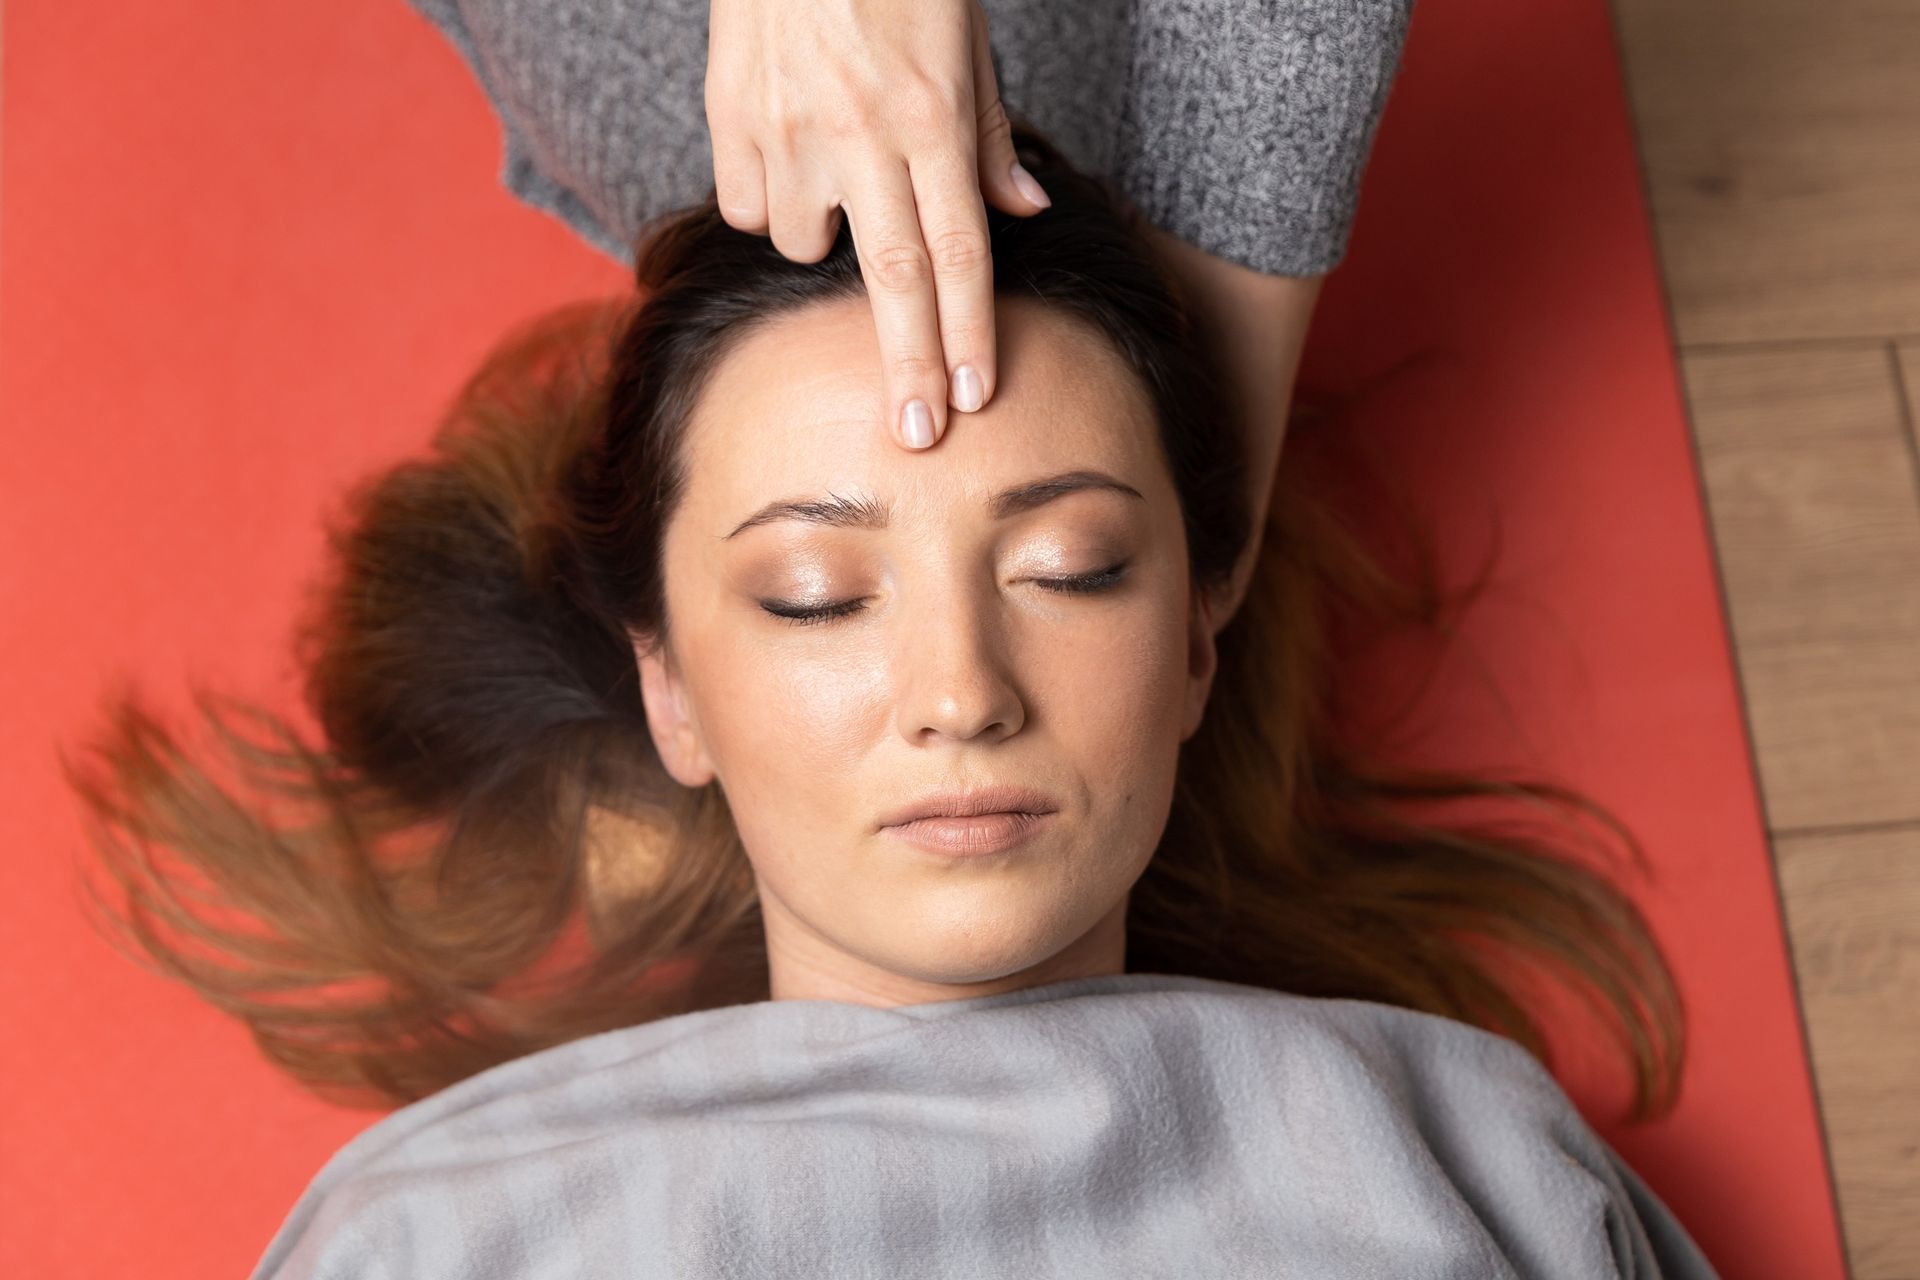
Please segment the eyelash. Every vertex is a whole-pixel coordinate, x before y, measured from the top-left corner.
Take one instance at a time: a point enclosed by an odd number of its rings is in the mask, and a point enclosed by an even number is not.
[[[1033,580],[1039,585],[1062,594],[1094,594],[1110,589],[1118,583],[1128,565],[1125,560],[1102,570],[1061,578]],[[856,599],[813,609],[803,609],[783,605],[776,601],[762,601],[761,606],[769,614],[796,625],[813,625],[830,621],[858,611],[862,606],[861,600]]]

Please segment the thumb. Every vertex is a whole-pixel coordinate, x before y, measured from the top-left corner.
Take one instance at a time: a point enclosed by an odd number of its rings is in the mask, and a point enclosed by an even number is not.
[[[985,203],[1015,216],[1028,216],[1051,204],[1043,189],[1019,162],[1012,140],[1010,121],[998,91],[984,14],[977,4],[973,6],[972,33],[974,83],[978,128],[977,151],[979,184]]]

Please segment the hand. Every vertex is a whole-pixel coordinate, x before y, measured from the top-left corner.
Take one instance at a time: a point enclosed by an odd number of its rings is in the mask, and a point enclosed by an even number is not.
[[[948,407],[974,411],[991,399],[996,383],[994,293],[985,204],[1024,217],[1049,204],[1034,178],[1018,165],[991,63],[985,14],[975,0],[711,0],[705,102],[712,142],[716,197],[723,219],[738,229],[771,236],[775,249],[794,262],[817,262],[830,250],[844,209],[874,312],[891,431],[906,448],[925,448],[944,434]]]

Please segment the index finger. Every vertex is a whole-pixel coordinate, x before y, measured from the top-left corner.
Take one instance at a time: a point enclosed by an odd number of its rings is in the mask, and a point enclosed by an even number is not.
[[[859,263],[873,310],[880,351],[887,417],[900,444],[916,450],[931,445],[945,429],[947,408],[946,366],[941,355],[932,262],[922,237],[910,174],[904,161],[891,160],[861,171],[843,202]]]

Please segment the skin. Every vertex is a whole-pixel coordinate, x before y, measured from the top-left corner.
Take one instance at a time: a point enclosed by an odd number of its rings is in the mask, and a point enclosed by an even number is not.
[[[1029,300],[1000,300],[1001,395],[930,453],[905,452],[876,426],[887,396],[868,303],[855,297],[772,320],[729,353],[705,391],[687,436],[688,486],[665,535],[668,642],[635,636],[650,731],[670,774],[687,787],[719,780],[748,853],[763,902],[773,999],[828,999],[884,1007],[969,997],[1124,970],[1124,924],[1129,891],[1152,857],[1169,814],[1179,746],[1198,728],[1215,670],[1213,600],[1191,588],[1180,511],[1143,388],[1095,330]],[[929,853],[879,829],[886,812],[936,790],[1001,782],[1039,786],[1059,807],[1031,839],[1009,851],[962,860]],[[886,528],[837,527],[788,517],[729,532],[776,499],[869,498],[892,508]],[[999,519],[986,500],[1001,490],[1081,468],[1108,473],[1140,496],[1084,488]],[[1120,578],[1103,592],[1062,594],[1043,583],[1126,561]],[[763,604],[813,606],[859,600],[856,612],[808,625],[773,616]]]

